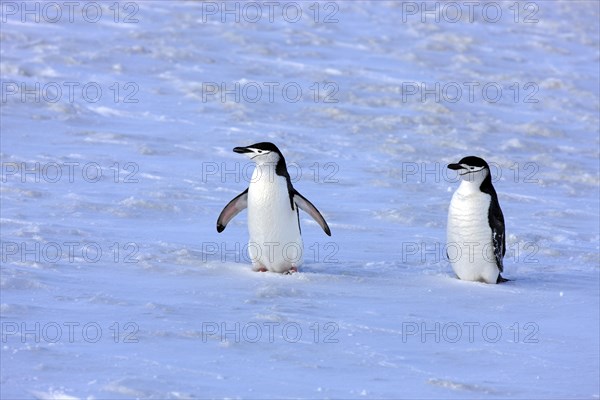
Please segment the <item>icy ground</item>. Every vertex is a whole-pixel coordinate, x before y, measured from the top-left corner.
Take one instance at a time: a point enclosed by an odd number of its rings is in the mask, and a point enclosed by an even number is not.
[[[474,8],[471,22],[467,4],[456,1],[463,18],[455,20],[457,10],[429,1],[439,18],[420,9],[421,2],[260,3],[262,15],[241,3],[161,2],[102,3],[100,19],[94,2],[83,11],[85,3],[30,3],[1,2],[1,316],[2,328],[0,390],[1,399],[42,398],[599,398],[599,98],[599,2],[590,1],[485,2]],[[329,239],[306,214],[301,215],[306,261],[300,272],[291,276],[251,272],[246,255],[246,213],[242,213],[219,235],[214,224],[224,204],[247,187],[251,169],[233,147],[272,140],[284,151],[297,189],[320,209],[334,233]],[[489,285],[457,281],[444,257],[447,206],[458,183],[444,166],[472,153],[493,162],[496,186],[507,223],[506,285]]]

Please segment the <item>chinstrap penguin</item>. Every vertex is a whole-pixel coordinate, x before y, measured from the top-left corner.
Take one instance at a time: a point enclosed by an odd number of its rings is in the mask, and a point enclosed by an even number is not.
[[[222,211],[217,220],[217,232],[222,232],[230,221],[240,212],[246,208],[248,209],[248,223],[249,237],[248,252],[255,271],[286,273],[295,272],[303,261],[303,245],[300,226],[299,208],[308,213],[321,227],[327,235],[331,236],[330,230],[324,218],[314,205],[293,188],[284,157],[278,148],[271,142],[263,142],[244,147],[235,147],[232,151],[245,155],[256,163],[248,188],[229,202]]]
[[[459,172],[461,179],[461,184],[454,194],[449,207],[447,229],[447,253],[457,253],[448,257],[454,271],[460,280],[476,281],[488,283],[499,283],[508,281],[500,275],[503,271],[503,258],[505,254],[505,226],[504,217],[498,201],[498,196],[493,186],[489,166],[485,160],[474,156],[462,158],[458,163],[449,164],[448,168]]]

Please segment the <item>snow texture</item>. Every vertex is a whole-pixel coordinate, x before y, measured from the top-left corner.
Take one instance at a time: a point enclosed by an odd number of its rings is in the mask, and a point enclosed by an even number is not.
[[[1,399],[222,398],[599,398],[599,154],[600,148],[599,3],[595,1],[517,2],[345,2],[267,3],[215,2],[1,2],[1,19],[1,324]],[[231,149],[261,141],[275,142],[286,157],[295,187],[321,210],[333,233],[328,238],[308,215],[300,214],[306,257],[299,274],[253,273],[246,255],[246,211],[239,215],[218,235],[215,220],[226,203],[247,187],[251,163]],[[491,164],[507,228],[506,285],[489,285],[456,280],[446,259],[445,230],[448,205],[459,180],[445,165],[468,155],[479,155]]]

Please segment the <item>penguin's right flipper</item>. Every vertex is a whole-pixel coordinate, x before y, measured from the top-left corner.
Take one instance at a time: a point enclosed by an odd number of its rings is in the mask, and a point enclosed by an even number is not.
[[[248,203],[247,199],[248,197],[248,189],[237,196],[228,203],[224,208],[218,218],[217,223],[217,230],[219,233],[223,231],[229,222],[238,214],[247,207]]]
[[[496,284],[497,283],[498,284],[511,281],[510,279],[507,279],[503,277],[499,274],[497,280]]]

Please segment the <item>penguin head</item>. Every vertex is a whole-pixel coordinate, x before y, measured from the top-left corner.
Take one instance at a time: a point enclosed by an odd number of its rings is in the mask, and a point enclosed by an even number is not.
[[[481,184],[486,178],[490,177],[490,168],[486,161],[481,158],[474,156],[463,157],[458,163],[449,164],[447,168],[458,171],[458,172],[462,180],[478,184]]]
[[[249,146],[243,147],[236,147],[232,150],[237,153],[243,154],[254,161],[258,164],[271,163],[277,164],[281,160],[283,160],[283,156],[277,146],[272,143],[268,142],[261,142]]]

